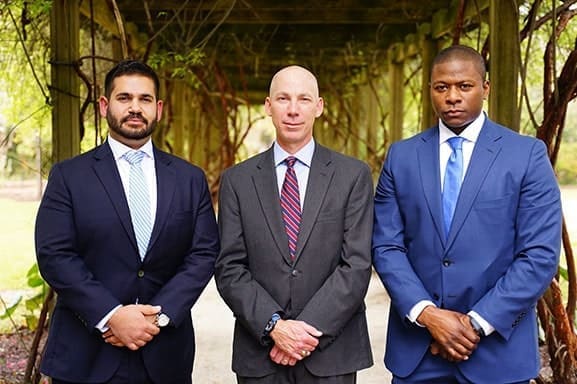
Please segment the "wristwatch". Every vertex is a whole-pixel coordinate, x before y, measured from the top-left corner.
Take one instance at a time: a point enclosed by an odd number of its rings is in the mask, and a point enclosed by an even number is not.
[[[157,314],[155,320],[155,325],[161,328],[165,327],[169,324],[170,320],[170,318],[165,314],[161,312]]]
[[[481,326],[472,316],[469,316],[470,321],[471,325],[474,330],[480,337],[484,337],[485,335],[484,329]]]
[[[276,313],[274,313],[271,317],[271,318],[266,325],[264,331],[264,335],[265,337],[269,336],[270,332],[272,332],[272,331],[276,325],[276,324],[281,318],[280,314]]]

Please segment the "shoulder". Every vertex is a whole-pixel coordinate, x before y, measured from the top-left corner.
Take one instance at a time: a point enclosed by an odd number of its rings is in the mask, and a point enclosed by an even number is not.
[[[317,161],[328,164],[332,163],[340,169],[359,169],[369,169],[368,165],[364,162],[356,158],[336,151],[328,148],[317,143],[317,147],[313,156],[313,161]]]
[[[274,161],[271,150],[267,150],[267,151],[260,153],[238,163],[228,168],[223,171],[223,176],[232,177],[244,177],[248,176],[252,174],[257,170],[261,169],[265,167],[269,167],[274,168]]]
[[[178,172],[183,172],[191,174],[194,176],[204,177],[204,170],[200,167],[188,161],[177,156],[164,151],[159,149],[155,146],[154,151],[155,157],[155,161],[159,163],[164,164],[174,169]]]

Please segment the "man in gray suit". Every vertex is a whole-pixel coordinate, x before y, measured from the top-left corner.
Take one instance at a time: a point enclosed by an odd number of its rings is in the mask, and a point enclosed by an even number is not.
[[[368,166],[362,162],[331,151],[313,140],[313,121],[323,113],[323,100],[319,95],[317,80],[311,72],[299,66],[289,66],[276,73],[271,82],[269,95],[265,101],[265,109],[276,129],[276,141],[270,149],[225,171],[222,176],[219,199],[219,226],[222,247],[216,265],[216,282],[221,295],[236,316],[232,366],[239,384],[351,384],[356,382],[356,372],[373,364],[366,319],[364,299],[371,275],[372,179]]]

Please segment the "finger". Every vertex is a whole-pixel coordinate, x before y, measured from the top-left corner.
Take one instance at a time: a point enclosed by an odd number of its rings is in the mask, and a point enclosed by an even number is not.
[[[315,337],[319,337],[322,336],[323,333],[314,327],[306,323],[304,323],[304,327],[306,331],[306,332]]]
[[[154,315],[160,312],[162,308],[160,307],[162,306],[154,306],[142,304],[136,304],[136,306],[141,313],[146,316],[147,315]]]
[[[290,359],[289,360],[288,366],[289,364],[289,366],[293,366],[296,365],[297,361],[296,359],[292,358]]]

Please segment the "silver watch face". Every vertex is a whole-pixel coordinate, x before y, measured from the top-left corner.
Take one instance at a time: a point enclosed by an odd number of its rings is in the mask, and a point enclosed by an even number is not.
[[[161,313],[157,315],[156,322],[158,327],[164,327],[168,325],[170,321],[169,317],[165,314],[163,313]]]

